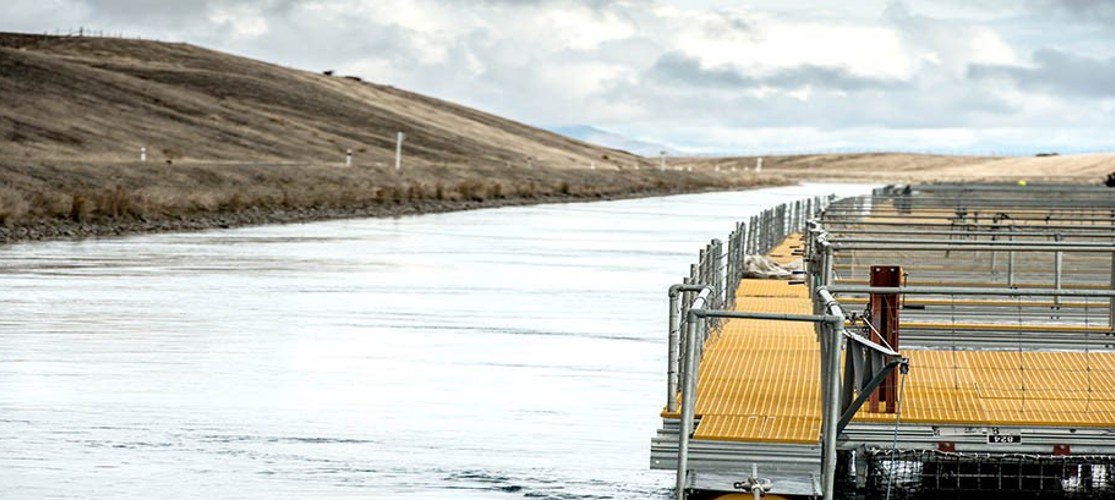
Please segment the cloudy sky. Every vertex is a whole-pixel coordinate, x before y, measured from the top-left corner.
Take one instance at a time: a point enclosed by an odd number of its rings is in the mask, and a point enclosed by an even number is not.
[[[698,153],[749,153],[884,150],[1007,154],[1115,150],[1115,0],[756,0],[148,0],[4,0],[0,30],[38,32],[66,31],[78,27],[170,41],[182,41],[312,71],[331,69],[465,104],[531,124],[591,137],[596,132],[614,142]]]

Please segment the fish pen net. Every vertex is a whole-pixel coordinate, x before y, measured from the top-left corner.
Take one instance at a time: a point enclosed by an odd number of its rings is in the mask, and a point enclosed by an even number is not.
[[[1115,499],[1115,456],[1089,456],[1018,454],[970,454],[923,450],[876,450],[867,453],[866,487],[865,498],[904,500],[925,499],[939,500],[1042,499]]]

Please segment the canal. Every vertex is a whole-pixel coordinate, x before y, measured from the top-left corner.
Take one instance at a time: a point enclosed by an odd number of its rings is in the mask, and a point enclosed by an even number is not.
[[[0,248],[0,498],[523,498],[666,498],[674,478],[667,472],[648,470],[648,447],[664,397],[666,288],[680,279],[708,239],[725,237],[735,223],[773,205],[813,195],[864,193],[870,188],[858,185],[814,184],[780,188],[590,203],[517,207],[388,219],[369,219],[67,242],[25,243]]]

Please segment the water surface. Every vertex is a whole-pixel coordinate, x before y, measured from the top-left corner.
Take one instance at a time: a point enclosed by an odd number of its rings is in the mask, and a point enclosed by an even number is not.
[[[664,401],[666,287],[680,280],[699,247],[765,207],[806,196],[867,191],[863,186],[824,184],[759,190],[592,203],[508,208],[386,219],[353,220],[72,242],[26,243],[0,248],[0,498],[457,498],[665,498],[673,475],[648,469],[649,441],[659,423],[656,413]]]

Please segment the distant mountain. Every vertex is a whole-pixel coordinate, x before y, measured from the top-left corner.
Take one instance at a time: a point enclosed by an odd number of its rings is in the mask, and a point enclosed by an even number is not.
[[[549,130],[568,137],[595,144],[630,152],[641,156],[656,157],[660,155],[662,151],[666,151],[668,155],[675,155],[680,152],[660,144],[630,138],[626,136],[587,125],[570,125],[566,126],[549,127]]]

